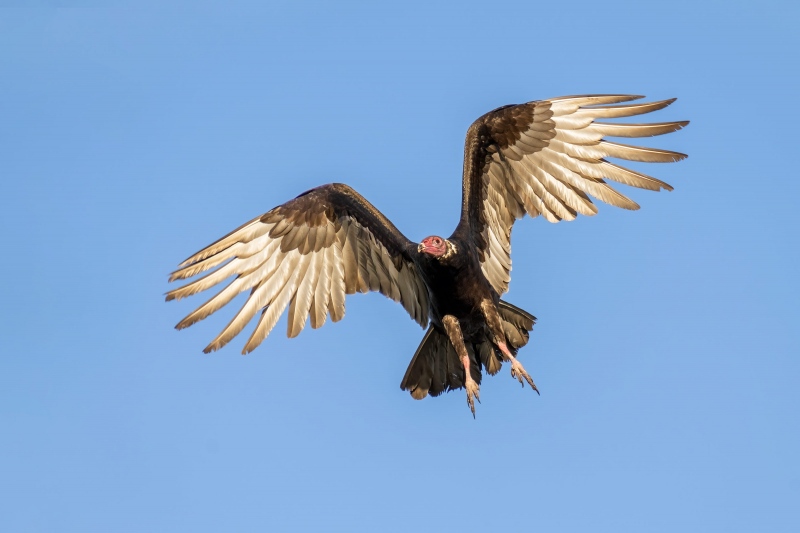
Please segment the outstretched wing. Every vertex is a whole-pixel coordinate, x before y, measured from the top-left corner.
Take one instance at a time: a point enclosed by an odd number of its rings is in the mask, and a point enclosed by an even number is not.
[[[651,177],[608,162],[607,157],[646,162],[673,162],[686,158],[683,153],[609,142],[605,137],[647,137],[673,132],[685,126],[689,121],[640,124],[610,123],[597,121],[601,119],[633,116],[662,109],[672,103],[674,99],[648,103],[610,105],[642,98],[628,95],[589,95],[564,97],[501,107],[482,116],[471,125],[466,136],[461,220],[454,235],[473,240],[477,246],[484,274],[499,295],[507,291],[510,278],[510,238],[513,222],[527,214],[533,217],[541,215],[549,221],[572,220],[579,214],[590,216],[598,212],[590,196],[615,206],[633,210],[640,208],[637,204],[608,185],[606,179],[648,190],[673,189],[670,185]]]
[[[313,329],[323,326],[328,312],[334,322],[340,320],[345,314],[345,293],[377,291],[402,304],[414,320],[424,327],[428,324],[428,296],[426,287],[411,258],[417,249],[387,218],[353,189],[343,184],[330,184],[313,189],[251,221],[184,261],[170,277],[170,281],[190,278],[211,269],[215,270],[188,284],[167,293],[166,300],[179,299],[206,290],[235,275],[233,281],[212,298],[182,320],[175,328],[182,329],[202,320],[228,303],[241,292],[250,290],[250,297],[227,326],[205,349],[206,353],[219,349],[239,333],[260,310],[257,326],[244,347],[243,354],[252,351],[267,337],[288,304],[288,337],[299,335],[309,316]]]

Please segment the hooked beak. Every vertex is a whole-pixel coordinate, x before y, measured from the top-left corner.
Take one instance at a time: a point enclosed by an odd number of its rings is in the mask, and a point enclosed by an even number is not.
[[[423,253],[436,256],[435,250],[436,251],[435,247],[428,246],[424,243],[420,243],[418,246],[418,251],[419,253]]]

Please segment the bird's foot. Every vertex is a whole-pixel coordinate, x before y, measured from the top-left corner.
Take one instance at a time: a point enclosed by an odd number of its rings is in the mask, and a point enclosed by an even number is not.
[[[479,391],[479,386],[471,377],[466,380],[465,386],[468,404],[474,419],[475,417],[475,410],[474,401],[477,400],[480,404]]]
[[[519,381],[522,387],[524,388],[524,383],[523,378],[537,394],[540,394],[538,390],[532,379],[522,365],[516,358],[512,356],[511,359],[511,376]]]

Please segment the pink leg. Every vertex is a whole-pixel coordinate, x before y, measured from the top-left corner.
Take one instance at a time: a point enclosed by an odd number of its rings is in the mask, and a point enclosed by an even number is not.
[[[505,356],[511,363],[511,375],[518,380],[523,387],[524,387],[523,377],[527,381],[531,388],[539,394],[538,390],[532,379],[522,365],[510,352],[505,342],[497,343],[498,347]]]
[[[461,329],[457,319],[451,315],[446,315],[443,319],[443,324],[450,340],[454,347],[464,368],[465,374],[465,386],[467,397],[467,401],[474,418],[475,412],[474,401],[477,400],[480,404],[479,393],[479,386],[471,376],[470,367],[470,362],[467,350],[463,340]]]

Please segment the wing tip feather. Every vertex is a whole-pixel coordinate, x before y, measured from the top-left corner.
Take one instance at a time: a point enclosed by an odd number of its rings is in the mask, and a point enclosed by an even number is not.
[[[174,328],[175,329],[179,331],[187,328],[197,322],[191,318],[191,314],[184,318],[175,325]]]

